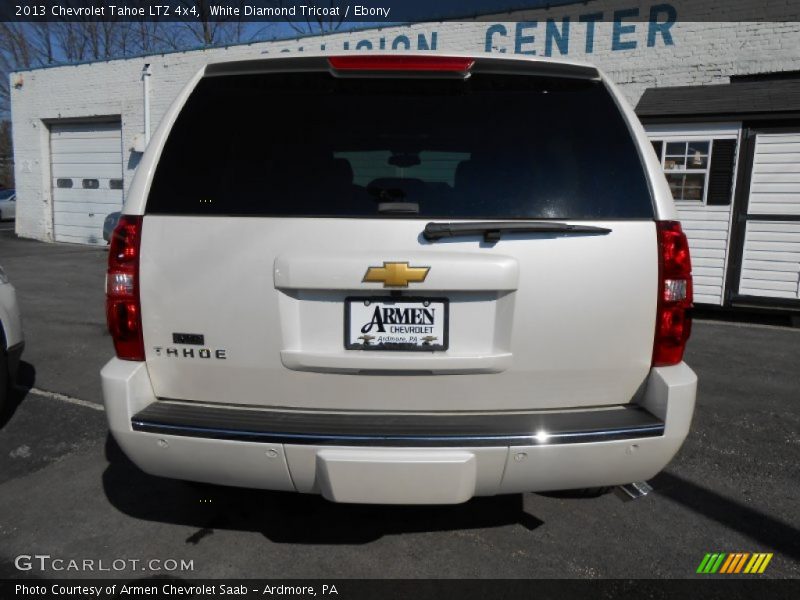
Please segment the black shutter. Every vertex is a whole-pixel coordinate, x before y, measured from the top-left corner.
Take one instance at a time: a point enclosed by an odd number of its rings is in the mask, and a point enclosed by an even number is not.
[[[663,144],[663,141],[651,141],[653,147],[660,161],[661,157],[661,152]]]
[[[708,186],[707,205],[730,205],[733,182],[734,164],[736,152],[736,140],[714,140],[713,144]]]

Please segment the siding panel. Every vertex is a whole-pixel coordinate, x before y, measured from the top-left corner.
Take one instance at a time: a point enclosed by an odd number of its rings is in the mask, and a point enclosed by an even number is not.
[[[750,221],[747,225],[745,240],[742,271],[739,287],[740,294],[778,298],[796,299],[800,298],[800,222]]]
[[[729,236],[730,206],[707,206],[697,203],[677,202],[676,206],[683,229],[689,241],[693,270],[695,303],[722,305],[727,248]]]
[[[749,193],[749,214],[781,214],[800,215],[800,132],[796,133],[770,134],[758,134],[756,140],[752,178]]]

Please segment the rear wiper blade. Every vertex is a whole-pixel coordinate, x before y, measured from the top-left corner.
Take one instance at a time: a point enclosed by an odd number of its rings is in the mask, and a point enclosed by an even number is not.
[[[508,222],[460,222],[456,223],[442,222],[428,222],[422,234],[427,241],[434,241],[444,238],[482,234],[485,242],[496,242],[500,240],[502,233],[554,233],[577,234],[610,234],[611,229],[596,226],[568,224],[559,222],[543,221],[529,221],[525,222],[512,221]]]

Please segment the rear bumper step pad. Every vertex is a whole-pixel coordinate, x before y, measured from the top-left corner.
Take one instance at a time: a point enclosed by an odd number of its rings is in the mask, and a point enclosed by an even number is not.
[[[640,406],[630,405],[599,409],[570,411],[491,414],[427,414],[423,415],[302,412],[220,406],[159,399],[131,418],[133,431],[202,438],[274,443],[352,446],[439,447],[531,445],[582,443],[663,436],[665,424]]]

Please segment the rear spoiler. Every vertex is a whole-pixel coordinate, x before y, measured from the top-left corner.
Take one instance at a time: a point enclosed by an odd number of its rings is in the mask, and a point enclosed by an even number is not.
[[[360,55],[355,54],[343,56],[314,56],[269,58],[211,63],[205,67],[205,77],[245,74],[291,72],[330,72],[338,76],[369,76],[373,75],[388,76],[429,76],[438,74],[436,69],[426,69],[414,68],[415,63],[423,64],[427,61],[438,62],[449,59],[463,62],[467,61],[467,57],[449,57],[437,54],[413,55],[396,54],[388,55],[368,54]],[[472,73],[527,75],[588,80],[601,80],[600,73],[593,66],[545,60],[514,59],[491,57],[475,57],[470,68],[460,72],[460,76],[466,78]],[[406,71],[395,67],[385,69],[367,68],[362,69],[352,68],[341,70],[333,66],[339,61],[356,61],[358,56],[369,57],[377,62],[384,58],[389,62],[394,63],[401,57],[407,57],[410,65]],[[453,72],[445,68],[442,72],[452,76]]]

